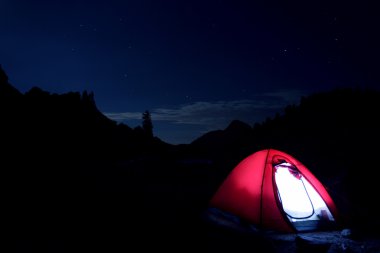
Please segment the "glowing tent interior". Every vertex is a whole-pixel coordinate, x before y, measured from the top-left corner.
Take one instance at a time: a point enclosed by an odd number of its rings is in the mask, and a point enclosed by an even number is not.
[[[313,231],[327,229],[331,228],[335,226],[338,213],[336,206],[326,189],[322,184],[306,167],[293,157],[281,151],[270,149],[266,149],[257,152],[249,156],[239,163],[230,173],[214,195],[210,202],[210,207],[215,208],[236,216],[245,221],[264,229],[287,232]]]

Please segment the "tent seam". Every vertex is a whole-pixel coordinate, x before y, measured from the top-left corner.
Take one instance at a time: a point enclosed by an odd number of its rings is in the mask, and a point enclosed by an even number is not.
[[[262,228],[262,223],[263,223],[262,219],[263,213],[263,187],[265,175],[266,167],[267,162],[270,150],[271,149],[268,149],[266,157],[264,162],[264,166],[261,185],[260,198],[260,225]]]

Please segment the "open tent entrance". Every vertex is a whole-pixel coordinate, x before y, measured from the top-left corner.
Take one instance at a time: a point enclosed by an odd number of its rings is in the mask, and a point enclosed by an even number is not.
[[[320,195],[300,171],[292,164],[280,159],[281,162],[277,164],[273,164],[274,169],[273,170],[276,190],[280,206],[291,224],[292,224],[297,231],[305,231],[328,228],[330,226],[334,224],[334,219],[326,204],[323,200]]]

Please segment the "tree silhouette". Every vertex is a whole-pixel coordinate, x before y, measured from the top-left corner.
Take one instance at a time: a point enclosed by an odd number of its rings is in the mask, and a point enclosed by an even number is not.
[[[144,131],[149,137],[153,137],[153,126],[150,112],[147,109],[142,115],[142,121],[143,119],[142,126],[142,127]]]

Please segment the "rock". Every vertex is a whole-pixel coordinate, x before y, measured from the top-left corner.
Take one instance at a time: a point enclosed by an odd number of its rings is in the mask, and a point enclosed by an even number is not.
[[[352,236],[352,230],[350,229],[343,229],[341,232],[341,236],[347,238],[351,238]]]
[[[333,244],[332,243],[326,240],[317,239],[309,236],[306,236],[298,235],[295,240],[298,253],[308,252],[309,253],[313,252],[318,253],[327,252],[331,246]]]

